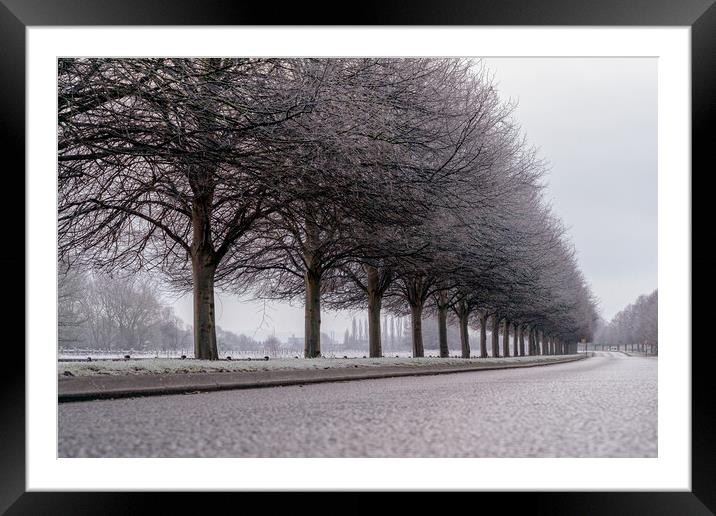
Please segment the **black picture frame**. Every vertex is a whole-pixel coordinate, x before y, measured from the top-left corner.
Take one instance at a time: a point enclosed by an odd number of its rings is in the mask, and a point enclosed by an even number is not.
[[[25,214],[25,30],[28,26],[59,25],[450,25],[691,26],[692,60],[692,207],[705,204],[706,189],[693,189],[693,180],[709,172],[712,142],[708,129],[713,126],[716,101],[716,7],[713,0],[612,0],[596,2],[585,0],[504,0],[500,2],[460,0],[424,1],[397,3],[365,1],[341,11],[337,3],[325,6],[294,3],[279,7],[267,2],[233,3],[216,0],[189,1],[135,0],[0,0],[0,104],[0,143],[6,191],[16,192],[3,204],[8,222],[3,232],[5,249],[0,255],[6,291],[24,292],[25,257],[25,226],[17,221],[19,213]],[[526,506],[535,514],[713,514],[716,509],[716,456],[713,391],[713,346],[692,346],[692,492],[648,492],[470,493],[483,503],[496,500],[504,511]],[[188,497],[186,493],[137,493],[25,492],[25,355],[23,347],[7,345],[3,350],[5,360],[0,393],[0,513],[15,514],[133,514],[156,511],[151,502],[158,502],[164,513],[208,512],[204,495]],[[19,331],[13,342],[24,341],[24,327],[17,322],[23,320],[25,305],[16,294],[6,306],[4,324]],[[213,494],[231,503],[239,497],[243,506],[261,494],[240,493]],[[698,320],[707,306],[693,304],[692,320]],[[411,499],[421,505],[427,500],[426,493],[415,493]],[[705,220],[692,214],[694,229]],[[303,498],[304,493],[289,494],[290,499]]]

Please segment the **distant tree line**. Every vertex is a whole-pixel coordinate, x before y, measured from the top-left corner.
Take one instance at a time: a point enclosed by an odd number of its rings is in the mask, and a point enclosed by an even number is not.
[[[471,357],[468,327],[480,328],[479,357],[511,353],[509,345],[498,347],[501,332],[516,354],[573,353],[578,340],[591,337],[597,317],[595,303],[561,223],[543,198],[545,164],[527,144],[513,116],[513,106],[501,101],[490,76],[480,61],[460,58],[240,59],[221,58],[71,59],[58,61],[59,250],[61,259],[73,267],[88,266],[99,271],[161,271],[176,290],[194,292],[193,348],[196,358],[218,359],[214,288],[270,299],[303,299],[305,307],[304,357],[321,355],[321,306],[367,310],[369,355],[382,356],[381,315],[409,316],[412,355],[424,356],[423,317],[436,317],[440,356],[448,356],[448,323],[458,325],[462,357]],[[486,332],[489,323],[492,335],[489,353]]]
[[[618,350],[631,351],[652,354],[658,354],[658,289],[647,295],[641,295],[637,299],[615,315],[612,320],[599,326],[595,334],[594,343],[602,348],[605,346],[614,347]]]
[[[154,285],[144,277],[134,275],[124,278],[113,278],[107,275],[91,274],[68,268],[60,262],[58,284],[58,337],[60,348],[69,349],[77,348],[110,351],[141,350],[179,350],[191,343],[190,336],[180,319],[175,316],[172,309],[161,304],[156,295]]]
[[[171,306],[167,306],[157,295],[158,285],[144,275],[115,276],[71,269],[60,262],[58,274],[58,342],[60,350],[86,350],[108,352],[172,352],[176,354],[192,348],[193,329],[175,315]],[[217,327],[217,339],[224,352],[264,352],[276,355],[281,351],[281,343],[274,337],[269,337],[263,341]]]

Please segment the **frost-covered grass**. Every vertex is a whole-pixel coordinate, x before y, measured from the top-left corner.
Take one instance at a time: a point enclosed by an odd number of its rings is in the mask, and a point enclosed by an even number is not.
[[[160,374],[173,373],[226,372],[234,372],[239,371],[252,372],[283,370],[332,369],[363,367],[390,366],[421,367],[439,364],[459,366],[472,365],[495,365],[536,362],[540,363],[551,362],[562,358],[557,356],[531,356],[527,357],[495,358],[480,359],[444,358],[429,357],[421,358],[336,358],[318,358],[314,359],[294,358],[242,361],[234,360],[206,361],[208,360],[152,358],[136,360],[118,361],[70,362],[58,362],[58,376],[63,377],[71,376]]]

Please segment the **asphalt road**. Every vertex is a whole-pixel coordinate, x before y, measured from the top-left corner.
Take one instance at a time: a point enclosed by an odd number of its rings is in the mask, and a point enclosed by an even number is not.
[[[584,361],[533,368],[476,372],[205,393],[59,404],[59,457],[657,457],[657,359],[604,352]]]

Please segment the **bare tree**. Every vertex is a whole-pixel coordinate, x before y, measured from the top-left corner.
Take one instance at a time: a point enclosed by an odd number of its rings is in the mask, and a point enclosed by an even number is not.
[[[239,243],[254,223],[286,202],[287,191],[281,187],[284,169],[274,147],[282,125],[312,108],[314,87],[305,76],[297,78],[287,61],[254,59],[62,59],[59,64],[58,118],[59,122],[59,212],[60,252],[74,261],[82,261],[105,270],[155,268],[170,274],[179,289],[194,289],[194,349],[196,358],[218,358],[214,317],[214,285],[222,276],[222,263],[227,253]]]
[[[83,312],[84,301],[87,289],[87,277],[79,271],[71,269],[66,262],[58,262],[58,341],[60,345],[69,345],[76,344],[81,338],[82,327],[86,321],[86,316]]]

